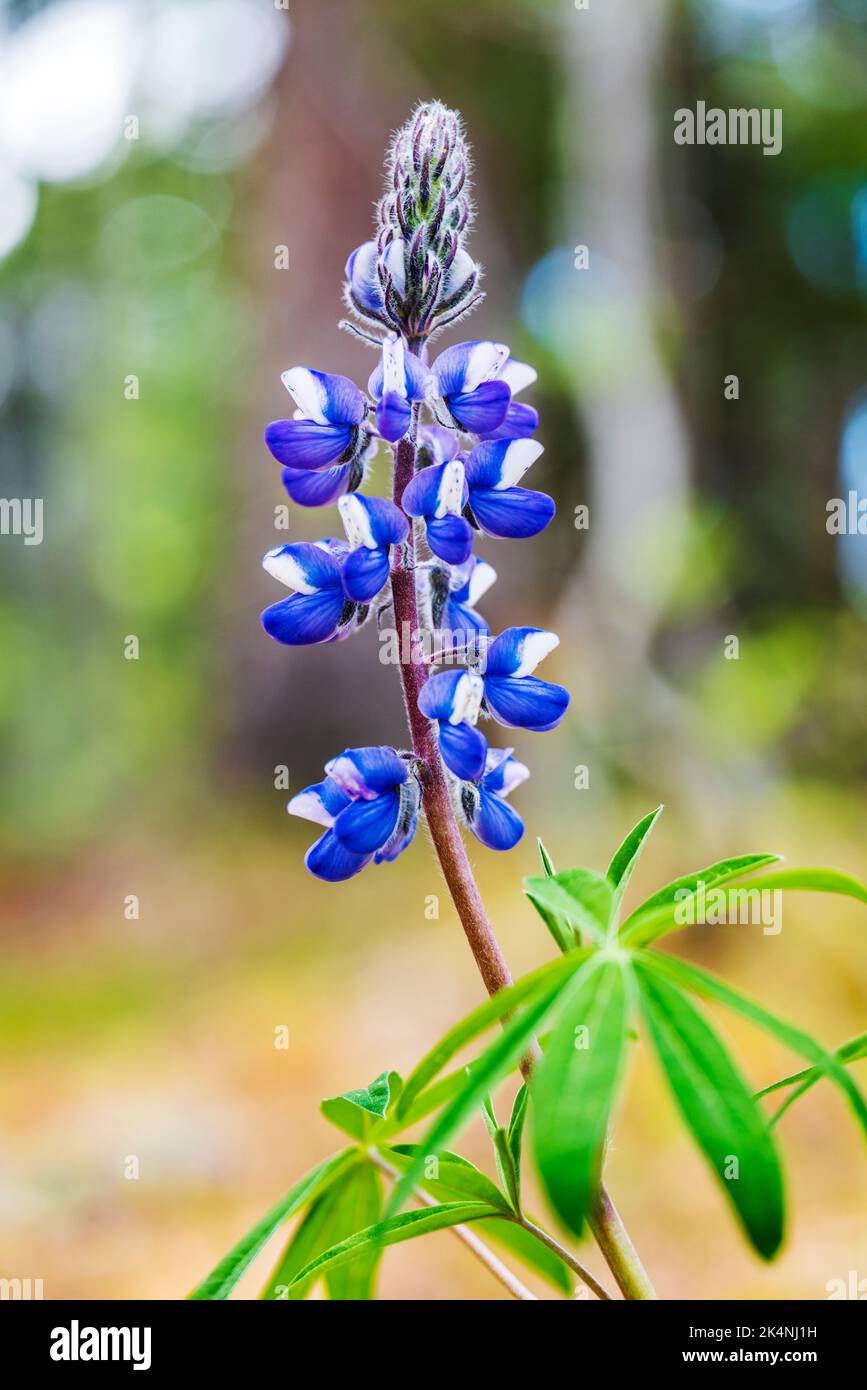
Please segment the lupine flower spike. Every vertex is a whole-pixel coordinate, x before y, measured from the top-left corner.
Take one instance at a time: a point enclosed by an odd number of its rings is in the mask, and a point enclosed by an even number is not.
[[[524,824],[505,799],[530,773],[511,751],[491,748],[479,720],[538,732],[552,729],[563,719],[569,699],[566,689],[534,676],[535,667],[559,644],[555,634],[532,627],[508,628],[495,638],[478,605],[497,577],[490,563],[472,551],[475,537],[522,538],[540,535],[555,514],[552,498],[523,486],[523,477],[544,451],[533,437],[539,424],[535,408],[514,398],[536,380],[534,368],[514,359],[506,343],[469,339],[429,357],[429,342],[480,303],[481,269],[466,244],[471,218],[469,154],[458,115],[436,102],[421,105],[392,141],[374,235],[349,254],[344,295],[355,322],[345,325],[378,350],[365,393],[349,378],[297,365],[281,377],[296,406],[293,418],[272,421],[264,435],[290,497],[304,507],[336,504],[347,537],[277,546],[264,557],[264,568],[293,592],[264,611],[261,624],[281,644],[293,646],[340,641],[376,613],[380,627],[410,583],[415,589],[415,610],[429,632],[431,654],[411,681],[402,667],[414,734],[413,751],[385,747],[351,748],[327,764],[325,778],[291,798],[289,811],[324,827],[305,857],[309,871],[328,882],[347,879],[369,864],[393,861],[411,842],[427,790],[436,780],[444,792],[435,815],[456,815],[482,845],[507,850],[521,839]],[[382,442],[392,446],[400,478],[393,502],[368,486],[369,462]],[[445,652],[458,662],[444,671]],[[438,824],[429,806],[434,841]]]

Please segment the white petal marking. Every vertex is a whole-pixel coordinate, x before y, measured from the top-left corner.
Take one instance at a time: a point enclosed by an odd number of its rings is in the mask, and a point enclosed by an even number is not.
[[[544,446],[534,439],[520,439],[511,442],[505,452],[500,479],[495,485],[495,490],[504,490],[517,485],[529,468],[544,451]]]
[[[490,342],[479,342],[471,349],[461,393],[470,393],[486,382],[496,379],[509,358],[509,350],[507,345]]]
[[[521,651],[521,659],[518,666],[511,674],[515,679],[530,675],[545,657],[559,645],[560,641],[559,637],[552,632],[540,631],[526,636],[523,641]]]
[[[463,464],[458,458],[445,465],[439,487],[437,508],[434,516],[439,519],[449,514],[460,515],[462,508],[464,481],[465,476]]]
[[[302,367],[295,367],[282,373],[281,380],[305,418],[320,424],[328,423],[324,411],[327,400],[325,388],[320,379],[309,369]]]
[[[390,392],[397,393],[405,399],[407,395],[403,339],[394,334],[383,342],[382,352],[383,356],[383,395]]]
[[[517,362],[510,358],[499,374],[499,379],[506,382],[514,396],[537,380],[537,372],[532,366]]]
[[[478,718],[481,701],[484,691],[484,684],[480,676],[473,673],[464,673],[456,684],[452,712],[449,717],[449,723],[455,725],[465,722],[474,725]]]
[[[287,806],[288,813],[330,828],[334,822],[334,816],[329,813],[318,794],[309,789],[292,798]]]
[[[340,496],[337,503],[349,545],[354,550],[362,547],[370,549],[377,549],[377,543],[372,534],[370,517],[361,498],[355,494]]]
[[[487,561],[478,561],[470,578],[468,596],[468,601],[471,606],[475,605],[494,584],[497,577],[495,569]]]
[[[286,553],[284,547],[277,547],[266,553],[262,561],[262,566],[269,574],[287,587],[299,593],[310,595],[318,592],[316,586],[310,584],[304,570],[295,557]]]

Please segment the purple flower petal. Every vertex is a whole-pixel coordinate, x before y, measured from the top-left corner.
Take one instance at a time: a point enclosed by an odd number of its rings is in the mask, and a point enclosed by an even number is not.
[[[451,347],[442,352],[432,364],[431,373],[435,380],[435,388],[439,396],[445,398],[456,394],[473,392],[484,383],[492,382],[503,369],[510,355],[507,345],[487,341],[471,340]]]
[[[505,419],[511,398],[511,394],[507,385],[496,380],[481,385],[472,392],[452,394],[445,397],[450,412],[463,428],[472,433],[481,434],[495,430]]]
[[[262,626],[269,635],[283,644],[294,646],[316,644],[330,640],[337,635],[347,602],[341,590],[328,589],[311,595],[296,594],[269,607],[261,615]]]
[[[545,657],[559,645],[559,638],[553,632],[533,627],[511,627],[498,636],[488,649],[486,661],[486,674],[493,676],[514,676],[520,678],[531,674]]]
[[[462,510],[466,496],[463,463],[455,459],[439,465],[431,465],[418,472],[405,489],[402,499],[403,510],[411,516],[426,517],[441,517],[449,513],[456,515]]]
[[[539,421],[538,412],[532,407],[523,403],[512,401],[509,406],[505,418],[495,430],[487,432],[479,432],[482,440],[511,440],[532,436],[538,427]]]
[[[291,814],[328,827],[332,825],[335,817],[350,804],[350,799],[334,780],[326,777],[322,782],[307,787],[293,797],[288,804],[287,811]]]
[[[348,378],[341,375],[322,373],[306,367],[294,367],[283,373],[281,379],[306,420],[321,424],[359,425],[365,420],[368,409],[367,399],[357,386]]]
[[[454,724],[444,721],[439,724],[439,745],[443,760],[451,772],[463,780],[477,780],[483,776],[488,749],[487,739],[476,727],[466,723]]]
[[[352,797],[368,800],[405,782],[408,776],[406,765],[393,748],[386,746],[369,746],[347,750],[326,765],[326,772]]]
[[[362,311],[378,315],[384,308],[383,295],[377,272],[378,252],[377,242],[373,240],[365,243],[352,252],[346,264],[345,274],[353,300]]]
[[[536,441],[529,439],[502,439],[483,442],[472,451],[465,461],[465,471],[468,487],[504,490],[515,487],[520,482],[529,468],[544,452],[544,447]]]
[[[382,548],[405,541],[409,527],[405,514],[387,498],[368,497],[360,493],[355,493],[339,499],[338,506],[351,547]]]
[[[427,520],[426,529],[427,542],[432,553],[449,564],[462,564],[468,559],[472,551],[473,537],[472,527],[464,518],[450,514],[444,517]]]
[[[460,670],[439,673],[430,677],[421,690],[418,697],[418,709],[428,718],[434,720],[451,720],[456,723],[469,719],[474,722],[478,714],[482,690],[482,681],[478,675]]]
[[[310,848],[305,857],[305,864],[308,870],[320,879],[329,882],[340,882],[354,876],[370,862],[371,856],[354,853],[343,845],[330,828]]]
[[[334,822],[334,833],[344,847],[357,854],[370,854],[385,845],[392,835],[397,823],[399,810],[399,795],[394,791],[389,791],[369,800],[358,800],[339,813]]]
[[[497,851],[509,850],[519,842],[524,832],[524,825],[517,813],[504,801],[481,786],[466,796],[465,811],[470,831],[486,846]]]
[[[344,563],[342,573],[343,589],[348,598],[360,603],[367,603],[377,595],[388,581],[389,573],[389,561],[388,552],[382,548],[370,549],[362,547],[351,552]]]
[[[265,430],[265,443],[277,461],[293,469],[314,470],[324,469],[337,462],[357,442],[358,430],[350,425],[322,425],[309,420],[279,420],[270,423]]]
[[[412,421],[412,408],[407,399],[394,392],[387,392],[378,403],[375,410],[375,419],[377,428],[382,438],[393,443],[398,441],[406,435]]]
[[[520,487],[502,490],[496,489],[475,488],[471,490],[470,503],[474,515],[482,530],[489,535],[498,538],[528,538],[536,535],[546,528],[555,514],[556,508],[553,499],[548,495]]]
[[[529,769],[513,757],[511,749],[489,750],[483,782],[485,789],[498,796],[505,797],[516,787],[529,778],[530,774]]]
[[[307,541],[276,547],[267,552],[263,560],[263,566],[269,574],[288,587],[302,594],[311,594],[324,589],[339,589],[341,585],[341,569],[339,558],[325,542],[319,545]]]
[[[281,480],[290,498],[297,504],[303,506],[319,506],[328,505],[334,502],[347,491],[350,477],[351,464],[332,466],[315,472],[283,466]]]
[[[510,677],[493,677],[485,675],[485,702],[490,713],[498,722],[508,727],[519,727],[538,732],[547,731],[557,726],[564,716],[570,700],[569,692],[564,688],[532,676],[520,678]]]

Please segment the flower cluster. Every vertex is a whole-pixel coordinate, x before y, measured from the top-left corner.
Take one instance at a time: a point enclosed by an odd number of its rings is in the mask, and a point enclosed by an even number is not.
[[[471,340],[448,347],[428,363],[428,340],[478,304],[481,271],[464,245],[471,214],[468,186],[469,156],[458,116],[437,103],[423,104],[394,140],[388,162],[388,189],[378,208],[376,237],[355,250],[347,261],[345,296],[357,323],[344,325],[378,350],[366,393],[346,377],[294,366],[281,377],[296,407],[292,418],[273,421],[265,431],[265,444],[282,467],[282,482],[292,500],[305,508],[336,503],[346,538],[277,546],[263,558],[266,571],[294,592],[265,610],[261,622],[271,637],[291,647],[347,638],[374,613],[379,621],[396,608],[390,582],[395,574],[411,575],[416,606],[431,634],[441,630],[464,642],[464,669],[433,671],[421,685],[416,704],[431,732],[424,747],[405,754],[388,747],[350,749],[327,765],[325,780],[293,797],[288,810],[326,827],[305,858],[311,872],[331,882],[349,877],[370,862],[392,861],[413,839],[421,803],[425,758],[442,759],[454,806],[469,831],[491,849],[509,849],[521,838],[524,825],[505,799],[530,773],[509,751],[490,748],[479,721],[538,731],[553,729],[566,714],[568,691],[533,675],[537,666],[559,643],[553,632],[515,626],[494,637],[476,605],[497,578],[492,566],[473,551],[477,537],[520,538],[538,535],[556,512],[551,497],[523,486],[524,475],[544,451],[535,438],[538,413],[515,397],[537,379],[534,369],[513,359],[505,343]],[[396,459],[415,461],[391,501],[365,492],[370,462],[382,444],[393,447]]]

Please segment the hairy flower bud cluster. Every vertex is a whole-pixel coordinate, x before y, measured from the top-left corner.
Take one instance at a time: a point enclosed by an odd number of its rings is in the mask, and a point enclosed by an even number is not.
[[[376,237],[355,250],[346,266],[346,301],[361,318],[392,328],[416,344],[468,312],[482,297],[477,293],[481,270],[464,246],[472,214],[469,183],[470,157],[458,115],[438,102],[422,104],[395,136],[387,158],[387,190],[378,205]]]

